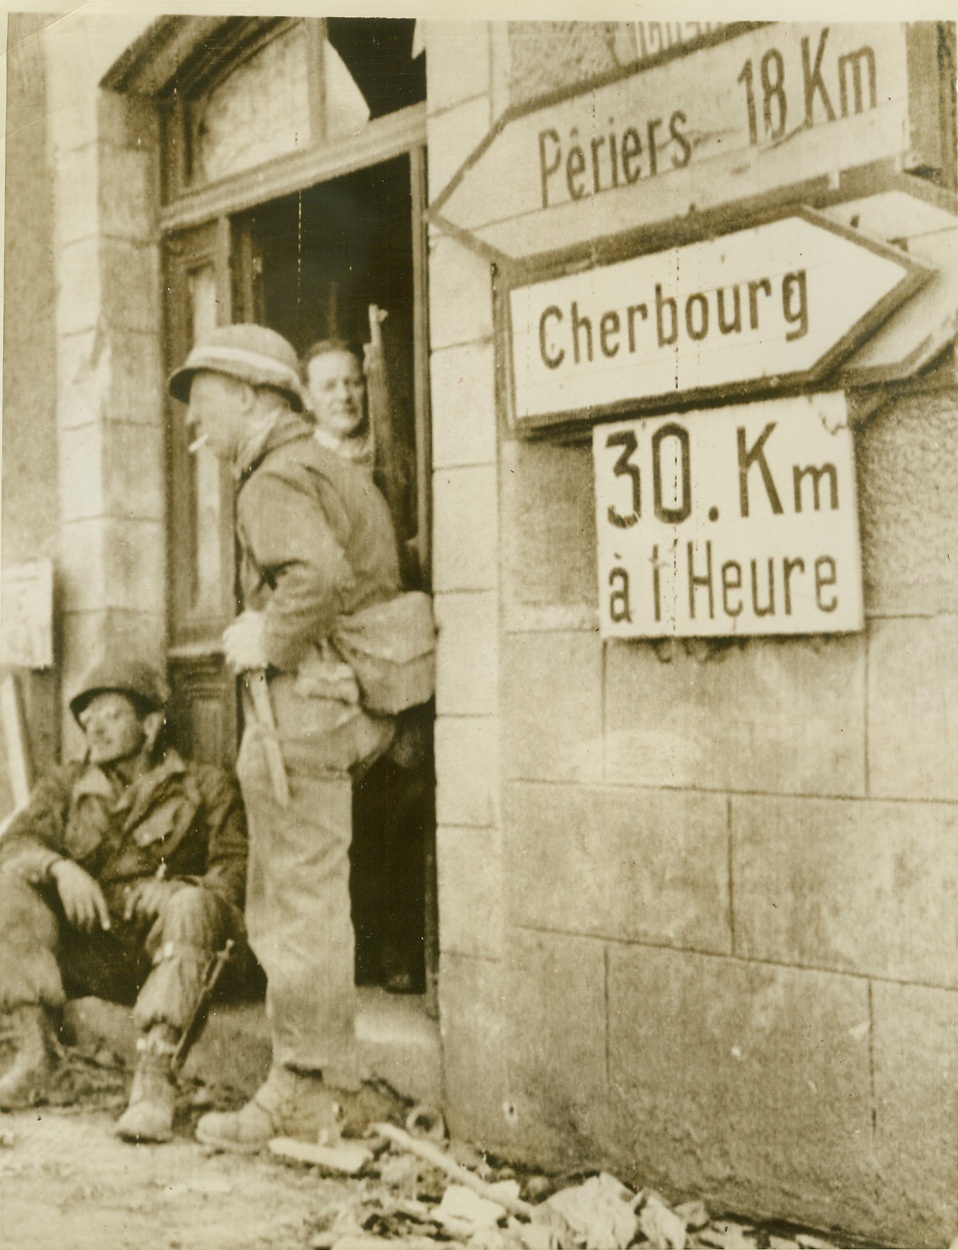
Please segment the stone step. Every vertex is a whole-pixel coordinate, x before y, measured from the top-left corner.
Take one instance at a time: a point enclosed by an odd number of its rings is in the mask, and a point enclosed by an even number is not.
[[[374,1075],[387,1081],[400,1094],[436,1108],[441,1107],[441,1071],[438,1023],[426,1014],[423,997],[411,995],[392,995],[378,988],[367,987],[357,990],[359,1002],[355,1033],[365,1061]],[[223,1002],[213,1006],[203,1033],[186,1062],[183,1075],[207,1082],[230,1086],[251,1095],[269,1069],[271,1048],[264,1006],[262,1002]],[[65,1027],[80,1045],[95,1046],[102,1041],[131,1067],[135,1060],[136,1031],[130,1008],[91,997],[73,1000],[65,1010]]]

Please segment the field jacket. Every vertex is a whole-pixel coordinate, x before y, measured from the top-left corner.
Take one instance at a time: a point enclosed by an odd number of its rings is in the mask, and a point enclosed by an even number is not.
[[[264,613],[266,653],[271,669],[293,673],[312,650],[327,640],[339,616],[394,598],[400,591],[397,547],[387,504],[366,470],[317,443],[311,426],[292,414],[280,418],[254,462],[242,469],[237,499],[237,529],[240,546],[240,579],[245,608]]]
[[[0,867],[11,866],[36,883],[46,879],[53,864],[62,857],[76,861],[104,886],[117,885],[156,875],[162,863],[169,879],[183,878],[217,893],[239,909],[243,907],[247,857],[246,820],[237,782],[226,772],[211,766],[185,762],[171,749],[146,773],[126,788],[105,770],[83,761],[52,770],[36,786],[25,809],[15,816],[0,844]]]

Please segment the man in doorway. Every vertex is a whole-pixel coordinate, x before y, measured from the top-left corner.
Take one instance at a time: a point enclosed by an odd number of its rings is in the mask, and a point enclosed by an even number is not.
[[[387,753],[357,782],[354,793],[353,872],[353,916],[357,942],[357,977],[396,993],[422,992],[425,987],[424,948],[424,838],[432,787],[424,712],[421,708],[403,713],[398,719],[396,739]],[[335,338],[316,341],[304,354],[305,398],[315,422],[315,436],[321,445],[367,470],[387,498],[392,494],[396,527],[409,508],[401,506],[413,475],[407,456],[397,464],[381,465],[368,400],[363,358],[360,349],[344,339]],[[407,565],[416,557],[405,546],[399,533],[401,562],[405,550]],[[404,446],[392,438],[387,441],[396,459]],[[388,473],[395,480],[382,480]]]
[[[0,1107],[14,1110],[42,1101],[55,1074],[55,1016],[68,998],[90,994],[135,1005],[133,1015],[139,1028],[138,1059],[128,1106],[117,1125],[118,1135],[130,1141],[163,1142],[171,1137],[176,1088],[171,1059],[198,1002],[209,960],[228,940],[241,938],[247,851],[245,818],[236,782],[218,768],[185,762],[162,742],[168,691],[159,673],[139,660],[116,657],[92,669],[69,705],[87,743],[83,760],[53,771],[36,786],[26,808],[13,819],[0,845],[0,1010],[6,1013],[18,1049],[12,1065],[0,1081]]]
[[[268,328],[249,324],[221,327],[196,346],[170,381],[171,395],[189,404],[188,417],[220,459],[229,464],[237,483],[237,530],[244,611],[223,635],[225,656],[236,671],[247,675],[246,720],[237,768],[250,822],[251,849],[246,914],[252,948],[265,970],[273,1054],[270,1074],[249,1103],[236,1113],[204,1115],[196,1128],[200,1142],[224,1149],[256,1151],[277,1135],[316,1137],[322,1130],[357,1129],[391,1108],[365,1084],[355,1045],[354,937],[350,914],[349,859],[353,778],[387,750],[394,735],[394,719],[364,710],[354,672],[333,653],[327,642],[339,617],[392,599],[400,592],[396,545],[386,504],[365,470],[320,445],[304,417],[298,361],[292,345]],[[251,695],[268,676],[267,714]],[[281,750],[280,776],[276,767],[276,742]]]
[[[304,363],[306,397],[310,411],[316,422],[315,436],[322,445],[371,471],[375,470],[375,443],[367,406],[366,384],[361,355],[356,347],[344,339],[333,338],[317,341],[305,352]]]

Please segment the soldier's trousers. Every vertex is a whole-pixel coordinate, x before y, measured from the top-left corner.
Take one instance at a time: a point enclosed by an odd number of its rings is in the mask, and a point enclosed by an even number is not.
[[[353,1088],[363,1076],[355,1048],[355,950],[349,891],[353,777],[374,761],[389,746],[395,729],[391,719],[371,716],[357,706],[325,698],[297,694],[292,677],[279,676],[269,684],[288,781],[291,802],[285,808],[277,801],[263,751],[264,729],[248,717],[236,769],[245,801],[250,840],[246,914],[249,942],[267,976],[267,1013],[271,1031],[274,1062],[305,1071],[323,1071],[330,1084]]]
[[[227,938],[241,936],[243,925],[239,910],[209,890],[186,882],[166,899],[157,917],[149,921],[123,919],[124,900],[122,887],[105,888],[112,928],[87,932],[68,924],[54,884],[35,885],[20,875],[12,864],[0,871],[0,1012],[20,1006],[40,1004],[56,1010],[69,998],[91,995],[134,1005],[133,1020],[142,1031],[162,1022],[181,1030],[191,1016],[211,954],[222,948]]]

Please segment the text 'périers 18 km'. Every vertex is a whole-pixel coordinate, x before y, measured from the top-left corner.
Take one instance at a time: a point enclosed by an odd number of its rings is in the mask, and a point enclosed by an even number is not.
[[[564,248],[587,248],[597,237],[614,238],[669,223],[861,167],[892,162],[897,169],[938,168],[943,157],[927,123],[930,102],[926,79],[917,72],[933,33],[931,23],[817,23],[788,22],[734,30],[724,41],[561,93],[508,110],[435,199],[429,216],[465,232],[484,248],[515,259],[560,254]]]
[[[781,141],[790,126],[809,128],[875,110],[879,102],[877,59],[874,48],[865,42],[842,53],[834,39],[829,43],[831,28],[825,25],[815,38],[804,34],[797,42],[768,46],[760,55],[743,58],[735,83],[738,90],[738,127],[747,133],[750,146]],[[599,194],[688,166],[698,148],[706,147],[713,128],[701,108],[702,96],[671,109],[667,115],[627,114],[583,129],[573,124],[565,134],[556,126],[543,126],[536,134],[542,208]]]

